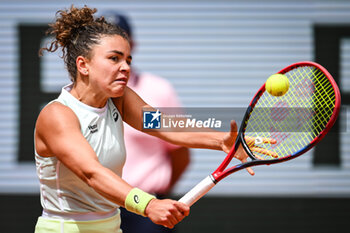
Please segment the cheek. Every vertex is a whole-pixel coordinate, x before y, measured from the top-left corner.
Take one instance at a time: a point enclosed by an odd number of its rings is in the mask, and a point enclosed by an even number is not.
[[[115,70],[109,65],[105,64],[101,63],[103,64],[96,64],[95,69],[94,67],[94,72],[92,73],[95,77],[97,79],[102,81],[103,82],[108,82],[108,80],[112,78],[115,72]]]

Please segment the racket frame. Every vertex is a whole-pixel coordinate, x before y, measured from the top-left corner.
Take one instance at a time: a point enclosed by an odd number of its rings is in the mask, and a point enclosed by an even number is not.
[[[333,126],[339,113],[341,100],[340,92],[338,87],[331,75],[325,68],[318,64],[314,62],[306,61],[302,61],[291,65],[286,67],[278,72],[280,74],[284,74],[293,69],[304,66],[312,66],[318,69],[326,75],[332,86],[334,90],[335,94],[335,104],[332,115],[330,119],[323,130],[305,147],[298,151],[290,155],[279,158],[268,160],[261,160],[256,158],[251,151],[248,146],[244,138],[244,131],[246,124],[255,105],[259,99],[265,91],[265,84],[263,84],[254,97],[250,103],[243,118],[235,143],[231,150],[224,160],[220,165],[211,175],[214,179],[215,184],[227,176],[239,170],[249,167],[259,165],[268,165],[283,162],[295,158],[308,151],[324,137]],[[245,163],[241,163],[227,169],[226,168],[233,158],[240,144],[242,145],[244,150],[251,159],[252,160]]]
[[[322,66],[314,62],[306,61],[302,61],[288,66],[278,72],[280,74],[284,74],[293,69],[304,66],[312,66],[318,69],[326,75],[332,86],[335,93],[335,103],[332,115],[325,127],[308,145],[296,152],[290,155],[279,158],[268,160],[261,160],[255,157],[249,148],[244,138],[244,129],[252,111],[259,99],[265,91],[265,84],[262,85],[250,103],[244,116],[234,145],[223,161],[215,171],[205,178],[192,189],[182,197],[179,201],[187,204],[191,206],[204,195],[221,180],[233,173],[242,169],[258,165],[268,165],[282,162],[296,158],[309,150],[323,138],[327,134],[334,124],[336,120],[340,110],[341,98],[339,89],[330,73]],[[240,145],[241,145],[252,161],[237,164],[227,169],[227,167],[233,158]]]

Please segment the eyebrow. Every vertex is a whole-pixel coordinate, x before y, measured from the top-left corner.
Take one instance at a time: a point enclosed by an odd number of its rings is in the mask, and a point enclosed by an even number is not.
[[[120,51],[116,50],[112,50],[108,52],[115,53],[116,53],[122,56],[124,56],[124,53]],[[131,60],[132,60],[132,56],[130,54],[127,58]]]

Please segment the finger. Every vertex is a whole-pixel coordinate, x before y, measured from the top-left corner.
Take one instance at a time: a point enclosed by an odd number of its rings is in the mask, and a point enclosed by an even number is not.
[[[255,175],[255,173],[251,167],[247,167],[246,169],[249,174],[253,176]],[[245,163],[247,162],[247,159],[243,159],[242,162]]]
[[[171,229],[175,226],[170,223],[166,223],[161,225],[167,228]]]
[[[276,144],[277,142],[277,140],[273,138],[261,137],[263,143],[268,144],[266,143],[271,144]],[[246,143],[250,145],[254,145],[255,143],[255,141],[257,137],[246,136],[244,137],[246,142]]]
[[[169,219],[170,224],[168,224],[168,228],[172,229],[178,222],[179,221],[175,218],[176,217],[172,215]]]
[[[182,221],[182,220],[184,217],[182,213],[177,209],[173,209],[172,211],[171,209],[171,217],[170,215],[169,220],[171,221],[172,227],[170,228],[172,228],[181,221]]]
[[[246,167],[247,172],[251,175],[254,176],[255,174],[255,173],[252,168],[248,167],[247,169]]]
[[[172,228],[176,225],[177,222],[173,215],[169,212],[167,213],[169,214],[165,214],[167,215],[163,217],[166,218],[162,221],[161,225],[163,225],[163,226],[171,229]]]
[[[275,144],[277,143],[277,140],[273,138],[263,138],[263,141],[264,143]]]
[[[251,151],[263,154],[270,156],[274,158],[278,158],[278,154],[276,152],[268,150],[264,148],[258,147],[254,147],[250,148]],[[255,155],[257,157],[260,159],[262,159],[262,158]]]
[[[178,209],[184,216],[184,217],[189,215],[190,209],[190,207],[186,204],[181,202],[177,202],[176,205]]]
[[[260,160],[264,160],[264,158],[256,154],[253,155]]]
[[[173,213],[173,215],[176,221],[174,224],[175,225],[183,220],[185,216],[179,211],[175,211],[177,212]]]
[[[178,202],[175,202],[174,205],[176,208],[175,210],[174,208],[172,215],[173,213],[173,217],[174,215],[177,221],[178,222],[182,221],[184,217],[185,218],[189,213],[189,208],[186,204]]]
[[[231,120],[230,125],[230,133],[231,135],[237,133],[237,128],[238,130],[237,125],[237,124],[235,120]]]

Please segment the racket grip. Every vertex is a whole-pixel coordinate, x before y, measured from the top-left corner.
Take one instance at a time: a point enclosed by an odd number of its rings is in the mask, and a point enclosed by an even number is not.
[[[180,199],[179,200],[179,201],[188,205],[191,206],[203,196],[213,187],[214,187],[216,183],[215,184],[214,178],[210,175],[209,175],[194,187]]]

